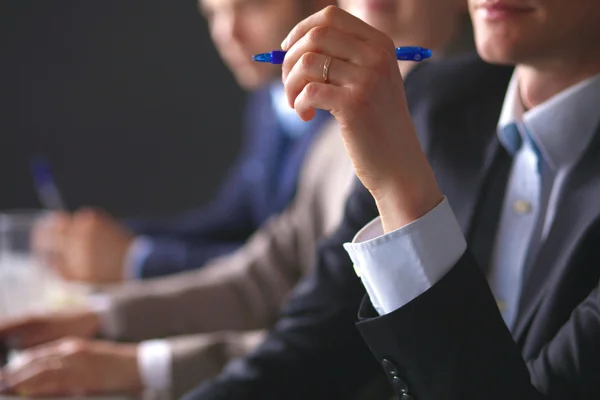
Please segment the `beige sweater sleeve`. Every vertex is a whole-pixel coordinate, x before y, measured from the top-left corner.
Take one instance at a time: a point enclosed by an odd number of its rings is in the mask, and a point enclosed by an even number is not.
[[[246,355],[262,341],[266,334],[267,330],[258,330],[254,331],[222,331],[206,334],[190,335],[168,339],[171,350],[172,359],[171,366],[171,383],[170,394],[172,399],[177,399],[204,381],[218,375],[225,364],[232,359]]]
[[[290,207],[280,215],[271,219],[253,235],[244,247],[232,254],[215,260],[202,269],[155,280],[129,283],[111,292],[109,308],[103,318],[104,335],[111,338],[134,341],[180,335],[228,330],[236,331],[260,329],[271,326],[288,294],[302,276],[312,267],[318,239],[335,228],[341,218],[343,207],[353,175],[350,161],[347,156],[336,124],[332,123],[325,128],[313,145],[302,170],[296,198]]]

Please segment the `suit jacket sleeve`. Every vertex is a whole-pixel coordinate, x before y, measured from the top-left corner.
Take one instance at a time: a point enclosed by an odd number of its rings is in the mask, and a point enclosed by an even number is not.
[[[396,390],[406,383],[410,393],[418,400],[439,399],[561,399],[565,398],[590,399],[600,396],[596,373],[600,367],[597,350],[600,343],[600,296],[597,288],[574,311],[570,319],[533,359],[524,360],[503,321],[485,278],[468,251],[446,276],[426,292],[395,312],[379,317],[366,297],[361,307],[359,329],[377,359],[382,363],[385,358],[394,365],[401,382],[396,385]]]
[[[152,251],[138,267],[140,278],[148,278],[171,274],[203,266],[209,260],[236,250],[250,237],[257,227],[253,212],[252,195],[254,189],[253,178],[250,174],[254,160],[261,158],[260,135],[264,133],[259,130],[246,129],[245,142],[240,156],[232,168],[216,196],[206,207],[186,212],[174,217],[165,219],[141,219],[125,221],[126,225],[137,235],[145,235],[152,240]],[[252,98],[249,103],[245,120],[247,126],[252,123],[252,111],[258,99]]]

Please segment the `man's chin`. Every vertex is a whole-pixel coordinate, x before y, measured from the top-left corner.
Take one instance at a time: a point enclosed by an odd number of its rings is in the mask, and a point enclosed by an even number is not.
[[[480,57],[485,61],[492,64],[503,65],[515,65],[521,62],[521,57],[519,55],[518,49],[513,48],[509,46],[508,47],[500,46],[495,46],[490,44],[486,46],[477,46],[477,50]]]

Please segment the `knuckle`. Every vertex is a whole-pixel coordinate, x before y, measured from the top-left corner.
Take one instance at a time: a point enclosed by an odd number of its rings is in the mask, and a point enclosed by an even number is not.
[[[101,222],[103,218],[102,213],[97,210],[93,209],[86,209],[79,211],[76,215],[78,222],[84,225],[88,225],[97,224]]]
[[[329,5],[322,10],[322,14],[323,22],[326,23],[333,23],[333,22],[337,17],[337,16],[340,11],[338,7],[333,5]]]
[[[360,107],[359,104],[363,103],[364,96],[362,96],[360,92],[356,90],[354,90],[351,96],[344,96],[340,101],[342,108],[352,113]]]
[[[368,101],[374,94],[378,88],[378,78],[373,74],[372,74],[364,78],[363,84],[354,88],[356,89],[357,99],[364,101]]]
[[[362,109],[368,105],[373,92],[372,86],[366,85],[355,85],[351,87],[348,95],[344,97],[343,101],[346,109],[350,110],[357,111]]]
[[[103,221],[103,217],[100,213],[96,211],[92,211],[89,216],[88,223],[89,221],[90,225],[96,226],[100,225]]]
[[[323,40],[328,34],[330,30],[328,27],[324,26],[318,26],[311,28],[307,35],[307,38],[310,43],[314,45],[317,44]]]
[[[300,59],[299,62],[302,69],[307,70],[311,69],[318,61],[318,54],[309,52],[303,54]]]
[[[314,98],[318,96],[320,90],[320,86],[313,82],[311,82],[306,85],[305,90],[306,94],[308,98]]]
[[[85,341],[80,338],[74,337],[67,337],[62,339],[59,343],[59,349],[66,354],[76,354],[84,352],[86,349]]]

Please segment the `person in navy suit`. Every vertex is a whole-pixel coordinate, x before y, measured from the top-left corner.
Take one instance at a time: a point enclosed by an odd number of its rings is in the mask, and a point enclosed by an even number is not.
[[[119,222],[102,210],[84,209],[71,214],[54,214],[42,222],[35,233],[35,246],[46,254],[52,254],[51,264],[69,279],[98,283],[109,283],[129,279],[151,278],[201,267],[209,260],[231,252],[239,247],[271,216],[283,210],[294,197],[300,168],[307,153],[322,124],[328,119],[330,113],[320,112],[312,122],[304,123],[288,105],[280,78],[281,67],[251,62],[251,55],[279,48],[281,41],[293,26],[305,16],[335,2],[328,0],[200,0],[199,7],[209,24],[211,36],[222,58],[241,87],[252,92],[249,96],[244,119],[244,144],[242,152],[215,198],[208,206],[167,219]]]

